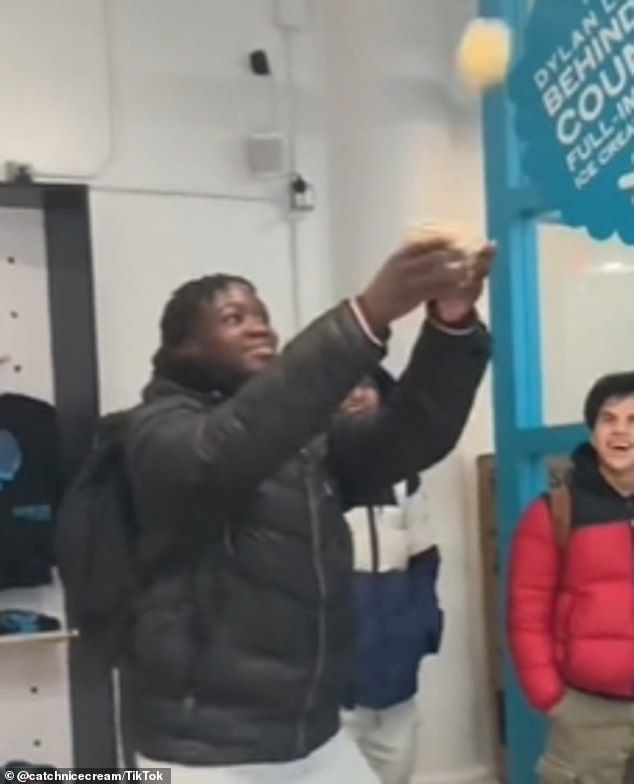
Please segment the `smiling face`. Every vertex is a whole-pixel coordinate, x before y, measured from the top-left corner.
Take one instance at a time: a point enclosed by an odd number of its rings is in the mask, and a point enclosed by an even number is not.
[[[185,351],[197,364],[226,377],[242,381],[263,370],[277,354],[278,338],[271,325],[268,311],[262,301],[248,288],[239,284],[234,284],[218,292],[213,299],[201,303],[192,336],[188,342]]]
[[[601,469],[609,476],[620,479],[634,479],[634,394],[623,397],[614,397],[606,400],[599,411],[592,433],[592,443],[597,453]]]

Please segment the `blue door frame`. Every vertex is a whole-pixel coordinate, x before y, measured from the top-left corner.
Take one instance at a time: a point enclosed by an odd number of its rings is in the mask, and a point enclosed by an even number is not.
[[[501,629],[504,616],[507,554],[513,530],[523,509],[544,487],[543,457],[566,454],[587,434],[582,424],[547,427],[543,421],[541,371],[541,351],[537,220],[541,212],[538,194],[526,182],[521,174],[519,144],[513,129],[513,108],[504,86],[487,94],[483,101],[484,146],[488,235],[499,243],[498,261],[491,279],[491,325],[494,336],[493,395],[495,435],[495,453],[503,458],[496,461],[497,517],[499,521]],[[535,781],[534,767],[543,743],[543,721],[527,704],[520,691],[504,645],[504,682],[507,773],[507,784],[528,784]],[[528,0],[479,0],[480,16],[504,19],[514,32],[517,41],[528,16]]]

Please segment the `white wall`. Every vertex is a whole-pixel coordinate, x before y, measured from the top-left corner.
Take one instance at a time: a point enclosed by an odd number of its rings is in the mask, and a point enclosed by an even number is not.
[[[221,270],[246,274],[256,282],[271,305],[283,337],[292,334],[298,317],[301,324],[330,304],[324,147],[321,114],[320,36],[309,13],[303,31],[285,34],[276,26],[273,0],[1,0],[0,60],[11,77],[0,84],[0,100],[16,109],[0,127],[2,159],[29,162],[40,178],[84,181],[91,185],[102,403],[105,410],[133,401],[149,372],[148,358],[156,346],[159,310],[174,287],[188,277]],[[244,140],[249,133],[265,130],[289,132],[289,158],[315,189],[319,207],[305,220],[287,221],[280,179],[265,183],[252,177],[246,164]],[[247,67],[248,52],[261,47],[268,51],[276,82],[252,76]]]

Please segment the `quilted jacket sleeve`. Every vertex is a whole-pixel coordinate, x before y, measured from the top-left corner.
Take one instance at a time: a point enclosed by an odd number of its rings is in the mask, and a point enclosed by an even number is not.
[[[159,406],[145,406],[132,425],[128,441],[127,460],[133,466],[137,484],[150,491],[157,486],[201,485],[222,495],[229,496],[251,489],[275,472],[313,438],[327,429],[333,412],[351,388],[383,359],[385,351],[366,336],[349,305],[344,302],[316,320],[297,336],[268,368],[243,385],[233,397],[210,409],[183,395],[168,399]]]
[[[554,537],[550,514],[547,504],[541,499],[531,504],[522,517],[513,537],[509,562],[507,614],[507,627],[511,653],[519,681],[528,701],[535,709],[545,712],[554,707],[563,696],[564,686],[555,662],[554,618],[559,569],[559,553]]]
[[[427,320],[413,350],[408,364],[376,416],[340,417],[330,433],[330,455],[333,471],[338,480],[346,506],[357,505],[373,488],[391,486],[436,464],[454,449],[465,427],[490,358],[491,338],[485,326],[480,323],[468,334],[451,334]]]

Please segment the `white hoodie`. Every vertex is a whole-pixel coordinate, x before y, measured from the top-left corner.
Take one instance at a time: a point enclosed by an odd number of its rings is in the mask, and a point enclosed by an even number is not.
[[[427,500],[422,485],[410,496],[406,495],[406,482],[402,482],[393,488],[397,501],[397,505],[373,506],[372,509],[376,523],[376,530],[378,557],[378,572],[404,571],[412,557],[429,549],[437,544],[434,530],[429,516]],[[361,572],[373,572],[371,520],[371,513],[366,505],[351,510],[345,515],[352,534],[354,553],[354,570]]]

